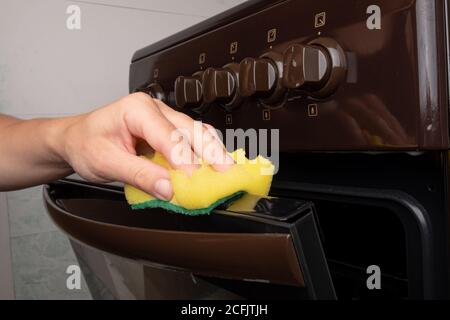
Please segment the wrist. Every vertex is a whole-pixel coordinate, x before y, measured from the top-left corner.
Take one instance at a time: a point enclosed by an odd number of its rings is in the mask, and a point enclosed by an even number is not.
[[[71,128],[79,122],[84,115],[79,115],[77,116],[72,116],[60,118],[52,119],[48,121],[50,123],[44,124],[46,133],[45,132],[46,143],[51,157],[55,162],[65,166],[70,167],[70,161],[68,153],[68,145],[70,141],[70,134]]]

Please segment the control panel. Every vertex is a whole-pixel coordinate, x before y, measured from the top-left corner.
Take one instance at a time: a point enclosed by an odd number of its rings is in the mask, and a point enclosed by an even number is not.
[[[444,34],[436,33],[434,38],[422,37],[423,28],[436,28],[435,24],[444,24],[444,17],[436,13],[445,11],[441,2],[413,0],[381,1],[376,5],[367,0],[339,2],[332,0],[317,1],[301,0],[284,1],[250,1],[254,3],[210,19],[177,35],[138,51],[133,58],[130,74],[130,92],[142,91],[195,118],[211,124],[225,133],[226,129],[279,130],[280,151],[358,151],[444,149],[449,147],[448,134],[447,89],[441,80],[447,77],[445,61],[446,39]],[[415,21],[410,19],[416,16],[432,16],[438,19]]]
[[[188,76],[178,76],[175,81],[174,88],[175,106],[181,109],[189,108],[198,113],[206,113],[207,105],[216,104],[230,112],[241,105],[245,98],[254,97],[267,108],[276,108],[286,103],[288,89],[295,89],[306,97],[326,98],[332,95],[340,84],[344,83],[347,69],[345,53],[336,41],[328,38],[319,38],[305,45],[297,43],[288,46],[283,54],[270,51],[259,57],[247,57],[239,63],[231,63],[218,67],[209,67],[203,71],[198,71]],[[142,90],[156,98],[166,100],[159,92],[154,92],[156,83],[152,83]]]

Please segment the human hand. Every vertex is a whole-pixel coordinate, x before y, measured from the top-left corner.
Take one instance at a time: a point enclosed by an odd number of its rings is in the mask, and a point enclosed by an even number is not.
[[[174,168],[181,169],[190,174],[198,165],[198,158],[210,164],[218,171],[225,171],[234,161],[227,153],[222,143],[211,126],[202,123],[200,127],[200,139],[194,137],[199,124],[188,116],[172,109],[160,101],[152,98],[144,93],[136,93],[125,97],[111,104],[87,114],[73,117],[67,119],[59,136],[60,141],[56,148],[59,155],[82,177],[93,182],[103,182],[120,181],[134,186],[163,200],[171,200],[173,193],[168,172],[165,168],[139,157],[138,144],[141,139],[147,143],[152,149],[162,153]],[[188,143],[184,145],[174,139],[174,132],[180,129],[185,133]],[[183,159],[188,161],[179,161],[176,157],[179,152],[174,152],[176,147],[184,155]]]

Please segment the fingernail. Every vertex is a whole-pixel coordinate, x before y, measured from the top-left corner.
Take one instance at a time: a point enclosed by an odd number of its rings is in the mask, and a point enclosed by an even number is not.
[[[230,164],[230,165],[235,163],[233,158],[227,153],[226,158],[226,164]]]
[[[225,153],[225,157],[220,159],[220,162],[215,163],[213,166],[214,167],[216,171],[223,172],[227,171],[231,166],[235,163],[233,158],[227,153]],[[221,149],[220,151],[222,151]]]
[[[171,184],[169,180],[165,179],[159,179],[155,184],[155,196],[160,199],[170,201],[172,197],[173,192]]]

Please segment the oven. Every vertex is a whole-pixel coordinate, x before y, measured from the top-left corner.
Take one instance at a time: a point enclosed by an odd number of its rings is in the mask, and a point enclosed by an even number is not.
[[[269,199],[259,199],[251,213],[221,206],[209,216],[191,217],[171,213],[158,209],[131,210],[126,203],[120,186],[94,184],[72,177],[47,185],[44,189],[45,204],[52,219],[69,236],[94,297],[188,299],[268,298],[277,299],[364,299],[369,298],[424,299],[450,298],[448,161],[449,157],[448,4],[447,0],[350,0],[343,2],[328,0],[252,0],[161,41],[139,50],[131,57],[129,92],[144,92],[176,109],[217,128],[228,144],[245,148],[248,152],[265,150],[278,164]]]

